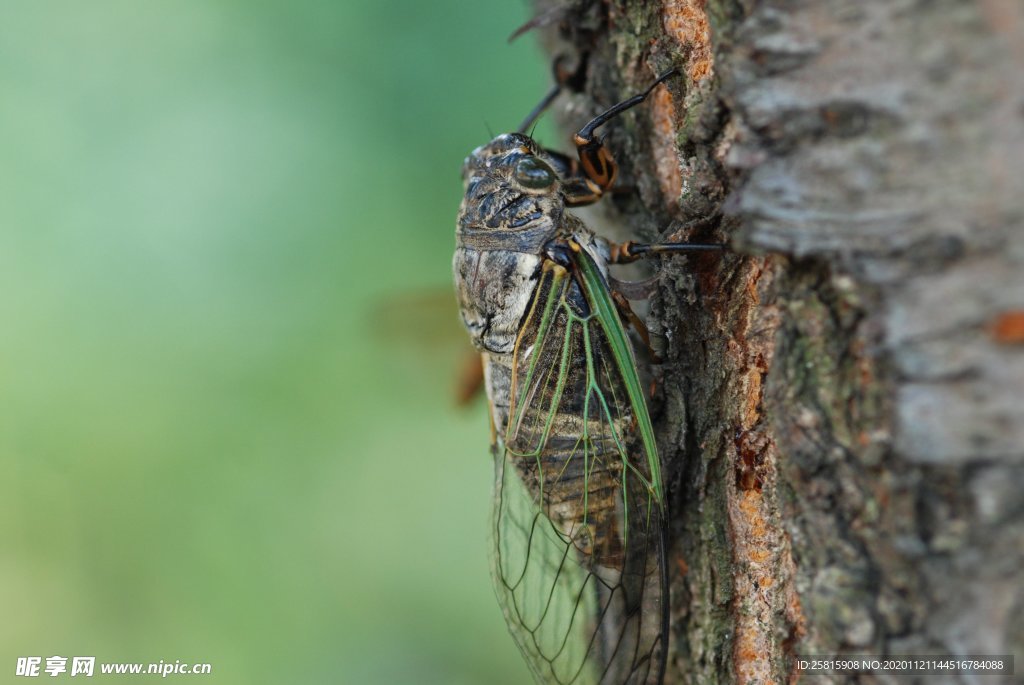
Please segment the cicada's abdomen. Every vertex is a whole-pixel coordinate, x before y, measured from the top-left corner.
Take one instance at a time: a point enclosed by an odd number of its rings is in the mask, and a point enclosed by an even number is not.
[[[540,667],[542,683],[656,683],[663,641],[662,510],[649,490],[650,476],[643,454],[636,435],[634,418],[600,324],[589,315],[575,282],[554,276],[550,267],[537,291],[536,304],[525,322],[514,357],[491,356],[491,394],[511,393],[514,400],[508,412],[494,407],[499,434],[504,436],[504,451],[498,458],[498,559],[496,581],[512,609],[510,624],[519,624],[527,630],[513,630],[522,647]]]

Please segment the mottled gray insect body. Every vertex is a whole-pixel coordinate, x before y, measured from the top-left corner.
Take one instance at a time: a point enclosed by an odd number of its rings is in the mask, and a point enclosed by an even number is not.
[[[654,433],[622,313],[630,307],[609,285],[608,265],[671,249],[664,245],[612,244],[595,235],[566,209],[594,203],[613,186],[617,166],[594,129],[644,99],[671,71],[664,74],[645,92],[619,103],[590,121],[573,137],[579,160],[542,148],[524,133],[504,134],[473,151],[463,164],[464,195],[458,214],[453,271],[462,320],[482,358],[485,386],[491,410],[495,484],[492,546],[492,577],[509,629],[538,683],[545,685],[659,685],[663,679],[669,635],[667,577],[664,549],[664,494]]]
[[[607,242],[592,233],[579,219],[567,212],[558,170],[565,174],[565,161],[555,158],[524,134],[512,133],[498,136],[487,145],[476,148],[462,165],[465,192],[458,215],[453,269],[461,317],[474,345],[484,353],[485,387],[499,431],[504,430],[510,402],[512,355],[523,321],[535,297],[547,246],[557,238],[570,238],[592,256],[604,273],[610,253]],[[582,304],[582,296],[574,285],[572,299]]]
[[[453,268],[462,319],[475,345],[485,353],[511,354],[524,315],[538,283],[544,246],[560,234],[564,205],[559,194],[557,175],[541,149],[527,136],[520,134],[504,134],[473,151],[463,165],[465,192],[458,216],[456,235],[457,247],[453,260]]]

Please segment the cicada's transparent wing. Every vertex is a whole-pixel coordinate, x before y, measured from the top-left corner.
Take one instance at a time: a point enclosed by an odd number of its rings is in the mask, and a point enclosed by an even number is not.
[[[534,302],[522,328],[509,369],[511,406],[498,412],[506,429],[495,445],[496,471],[494,580],[510,628],[539,682],[554,685],[656,685],[663,677],[667,616],[665,581],[662,494],[653,434],[626,336],[607,291],[590,257],[579,255],[575,278],[553,262],[546,263]]]

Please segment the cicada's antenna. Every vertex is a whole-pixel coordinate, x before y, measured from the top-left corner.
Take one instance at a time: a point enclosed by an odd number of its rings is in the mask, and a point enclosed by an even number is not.
[[[568,4],[563,6],[556,6],[536,15],[515,30],[508,38],[508,42],[511,43],[524,34],[532,30],[550,25],[565,18],[568,14],[571,8]]]

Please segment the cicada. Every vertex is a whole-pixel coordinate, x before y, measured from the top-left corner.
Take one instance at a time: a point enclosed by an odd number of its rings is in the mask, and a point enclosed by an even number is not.
[[[644,99],[674,71],[659,76],[646,91],[617,104],[587,123],[573,136],[578,159],[544,148],[524,132],[558,92],[557,85],[515,133],[502,134],[472,152],[463,165],[464,195],[458,215],[453,269],[462,320],[482,358],[492,427],[492,451],[495,462],[492,568],[494,586],[511,632],[538,682],[556,685],[651,685],[662,682],[665,669],[669,609],[665,555],[666,496],[652,423],[623,312],[624,300],[611,290],[608,265],[658,253],[720,248],[716,245],[612,243],[592,233],[569,209],[598,201],[614,184],[617,165],[595,130]]]

